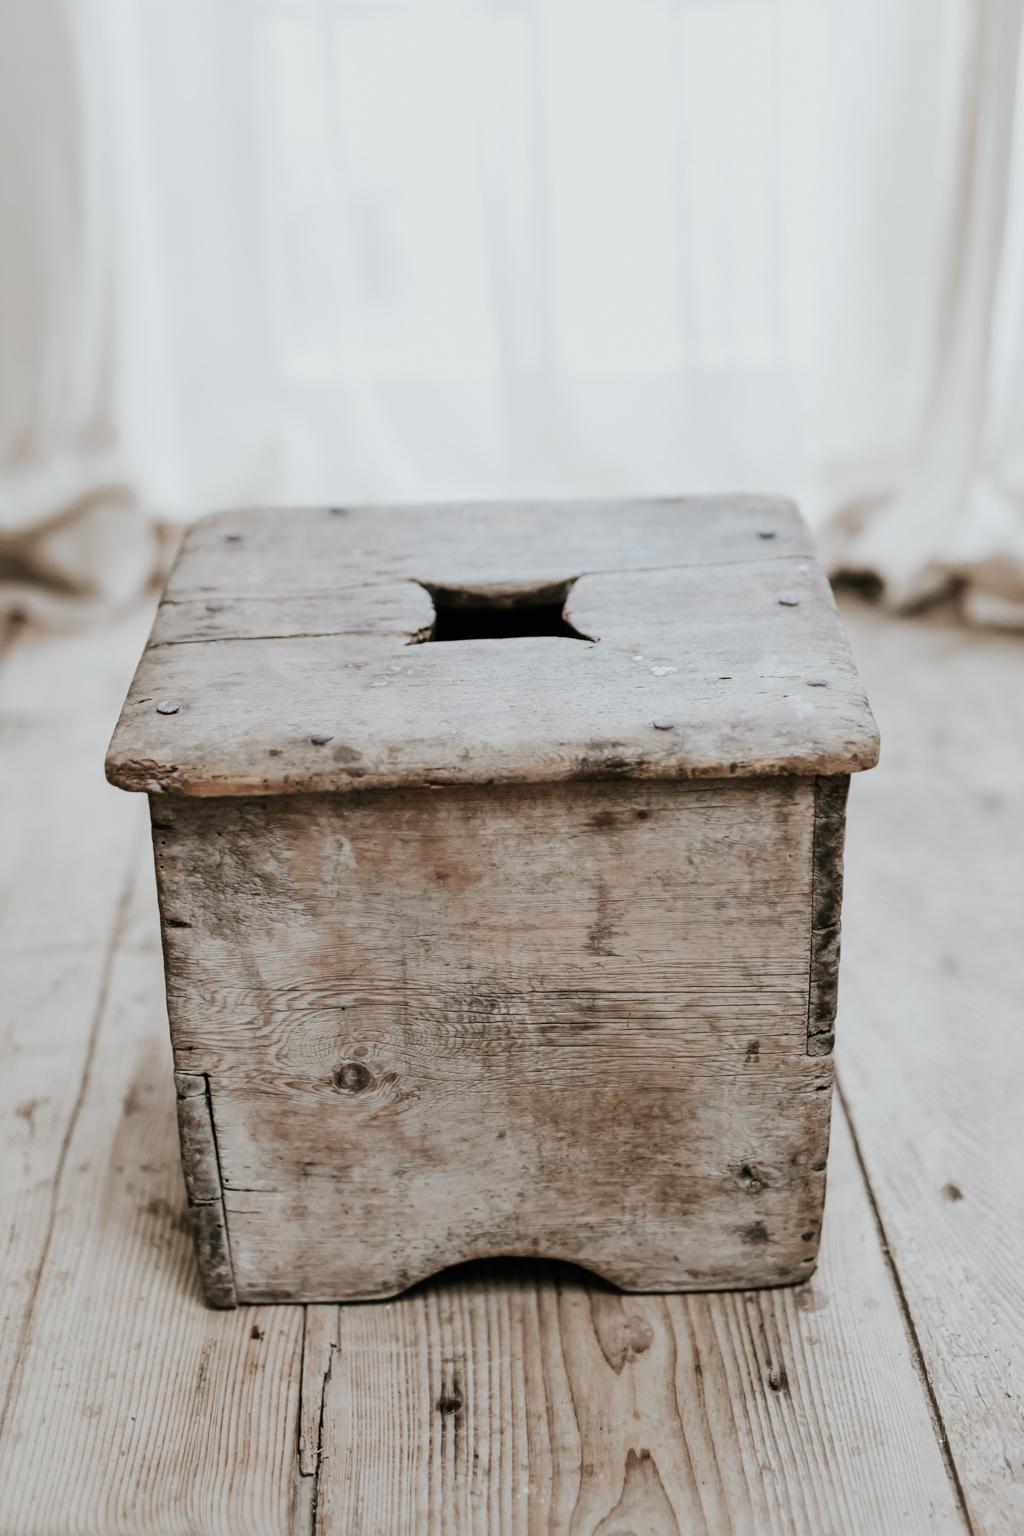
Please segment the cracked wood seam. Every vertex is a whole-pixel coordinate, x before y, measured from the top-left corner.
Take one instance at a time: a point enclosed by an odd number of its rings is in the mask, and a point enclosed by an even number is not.
[[[293,1514],[293,1536],[315,1536],[322,1471],[326,1401],[336,1353],[339,1347],[339,1308],[332,1304],[309,1304],[303,1308],[304,1320],[298,1415]]]

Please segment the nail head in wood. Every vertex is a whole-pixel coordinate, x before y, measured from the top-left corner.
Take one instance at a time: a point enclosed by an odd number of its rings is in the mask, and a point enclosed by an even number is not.
[[[321,732],[311,734],[309,739],[312,744],[316,746],[321,746],[326,744],[334,739],[333,733]]]
[[[167,699],[157,703],[156,708],[156,712],[162,715],[173,715],[178,713],[181,707],[179,701],[171,699]]]

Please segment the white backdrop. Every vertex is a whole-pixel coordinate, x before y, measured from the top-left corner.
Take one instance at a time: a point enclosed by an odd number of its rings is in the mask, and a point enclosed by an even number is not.
[[[912,604],[957,582],[973,618],[1016,621],[1024,592],[1024,150],[1013,152],[1022,0],[467,0],[0,0],[0,572],[21,603],[27,576],[102,601],[133,591],[156,557],[151,522],[227,504],[759,489],[797,494],[818,525],[830,563],[878,572],[893,603]]]

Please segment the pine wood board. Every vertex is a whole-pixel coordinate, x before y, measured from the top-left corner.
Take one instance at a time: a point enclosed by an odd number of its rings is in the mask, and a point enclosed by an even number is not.
[[[241,1310],[226,1317],[203,1306],[199,1292],[178,1158],[171,1065],[162,1000],[161,960],[151,910],[146,948],[118,946],[103,1014],[54,1200],[55,1222],[9,1397],[0,1451],[0,1530],[7,1536],[53,1536],[62,1532],[163,1536],[194,1530],[209,1536],[257,1536],[288,1530],[292,1512],[303,1314],[301,1308]]]
[[[175,1063],[195,1105],[207,1106],[218,1151],[216,1189],[231,1241],[218,1258],[202,1232],[206,1261],[248,1301],[362,1299],[394,1294],[456,1261],[509,1253],[574,1260],[630,1290],[702,1289],[785,1282],[809,1274],[817,1254],[827,1148],[831,1061],[807,1049],[815,782],[796,779],[716,783],[558,785],[235,801],[153,799]],[[200,1120],[191,1115],[188,1143],[202,1160]]]
[[[835,1138],[832,1205],[822,1268],[811,1285],[795,1290],[685,1298],[622,1297],[574,1271],[494,1267],[445,1278],[389,1304],[309,1309],[301,1364],[303,1309],[274,1307],[218,1314],[202,1307],[186,1235],[153,926],[147,948],[120,947],[88,1088],[70,1152],[55,1234],[0,1456],[0,1530],[31,1536],[77,1533],[322,1532],[504,1536],[506,1532],[761,1531],[951,1531],[963,1529],[893,1288],[841,1123]]]
[[[1024,1063],[1021,871],[1024,867],[1024,658],[1020,638],[971,632],[940,621],[899,622],[851,608],[857,646],[888,742],[882,766],[852,793],[844,925],[844,968],[838,1032],[840,1075],[889,1246],[899,1271],[975,1531],[1014,1536],[1024,1528],[1024,1192],[1021,1180]]]
[[[0,1164],[4,1172],[0,1242],[0,1383],[8,1384],[30,1319],[41,1267],[55,1220],[54,1186],[64,1154],[63,1140],[87,1064],[91,1012],[98,1007],[108,958],[106,947],[89,954],[57,952],[41,963],[40,954],[2,957],[4,1002],[0,1003],[0,1048],[4,1057],[3,1114],[0,1123]]]
[[[125,814],[121,799],[104,780],[101,757],[111,715],[131,679],[132,653],[145,637],[147,609],[114,624],[76,636],[43,633],[23,624],[9,629],[0,671],[0,955],[51,954],[59,947],[101,952],[112,925],[116,901],[124,881],[128,843],[141,827],[140,817]]]
[[[127,790],[209,797],[609,778],[662,779],[844,774],[873,766],[878,740],[825,576],[810,554],[808,532],[790,503],[742,497],[629,503],[354,509],[342,517],[329,508],[216,516],[189,530],[110,747],[107,764],[111,780]],[[434,614],[427,590],[466,602],[483,593],[493,605],[561,591],[565,617],[582,638],[547,633],[460,643],[426,643]]]
[[[822,1266],[812,1282],[798,1289],[685,1297],[621,1296],[576,1271],[540,1266],[475,1267],[392,1302],[337,1308],[332,1348],[324,1309],[317,1309],[319,1373],[304,1376],[304,1420],[309,1437],[321,1426],[315,1507],[317,1536],[624,1536],[632,1531],[664,1536],[735,1533],[824,1536],[960,1532],[964,1524],[931,1427],[926,1397],[842,1119],[837,1122]]]
[[[100,648],[83,645],[86,658],[101,665],[85,672],[78,693],[67,689],[68,638],[45,637],[21,625],[8,628],[0,660],[0,1044],[3,1063],[3,1114],[0,1118],[0,1164],[4,1172],[0,1248],[0,1408],[31,1321],[39,1278],[55,1226],[55,1187],[67,1155],[66,1133],[75,1115],[109,971],[115,932],[133,846],[141,850],[145,824],[103,780],[100,761],[109,709],[125,685],[132,648],[145,628],[136,617],[118,632],[104,631]],[[106,689],[99,679],[110,672],[112,655],[120,658],[120,673]]]
[[[695,1482],[709,1509],[728,1508],[719,1528],[787,1533],[804,1486],[808,1529],[901,1536],[906,1529],[957,1529],[955,1492],[941,1460],[946,1437],[976,1532],[1019,1530],[1020,1442],[1015,1236],[1019,1233],[1014,1005],[1020,984],[1015,890],[1003,886],[1022,823],[1013,794],[1019,760],[1011,739],[1020,641],[921,627],[846,610],[890,745],[880,773],[854,785],[841,991],[839,1062],[892,1258],[892,1270],[869,1218],[840,1120],[834,1132],[822,1267],[801,1291],[686,1298],[678,1304],[698,1342],[674,1323],[684,1409]],[[302,1365],[297,1307],[214,1315],[201,1309],[186,1232],[160,986],[153,909],[143,900],[123,912],[114,989],[130,1001],[83,1096],[66,1168],[89,1164],[60,1198],[26,1362],[17,1387],[16,1439],[0,1446],[0,1533],[36,1533],[290,1532],[338,1529],[353,1487],[366,1491],[362,1519],[397,1509],[403,1487],[445,1489],[455,1509],[483,1509],[481,1536],[492,1536],[506,1493],[521,1524],[531,1477],[539,1499],[573,1501],[582,1466],[575,1406],[539,1410],[513,1341],[568,1339],[546,1365],[588,1383],[613,1374],[613,1396],[577,1394],[603,1459],[587,1464],[588,1486],[620,1502],[633,1423],[658,1427],[667,1334],[636,1353],[646,1335],[628,1326],[621,1374],[606,1365],[588,1300],[563,1279],[562,1297],[527,1274],[492,1276],[493,1299],[478,1277],[456,1276],[389,1304],[308,1309]],[[52,1178],[53,1143],[79,1093],[91,984],[73,971],[114,921],[109,888],[83,880],[66,908],[60,882],[76,879],[41,817],[11,906],[21,953],[3,972],[22,1042],[39,1019],[55,1050],[38,1052],[53,1106],[32,1115],[39,1146],[4,1150],[5,1192],[16,1199]],[[0,693],[24,706],[67,706],[107,668],[126,679],[136,652],[108,634],[84,656],[72,641],[55,669],[23,654],[26,670],[0,672]],[[250,1335],[271,1314],[282,1318],[272,1385],[264,1373],[243,1403],[262,1402],[246,1429],[231,1408],[258,1344]],[[440,1414],[432,1385],[447,1386],[445,1340],[452,1360],[475,1362],[461,1410]],[[374,1401],[376,1417],[354,1425],[338,1372]],[[636,1501],[605,1522],[603,1534],[645,1531]],[[395,1432],[418,1415],[446,1420],[416,1445]],[[147,1008],[151,1058],[139,1072],[131,1031]],[[928,1426],[929,1389],[913,1367],[918,1340],[937,1407],[937,1434]],[[69,789],[82,769],[56,731],[48,745],[65,763]],[[638,1454],[631,1482],[649,1502],[660,1497]],[[143,1172],[137,1189],[118,1188],[126,1148]],[[658,1381],[638,1395],[631,1383],[659,1349]],[[929,810],[932,751],[950,788]],[[3,1332],[19,1327],[23,1292],[10,1291]],[[707,1410],[683,1371],[699,1352]],[[420,1320],[390,1334],[386,1318],[411,1307]],[[35,915],[50,902],[55,915],[54,948]],[[657,1305],[651,1298],[612,1299],[618,1312]],[[789,1391],[764,1386],[779,1358]],[[136,1080],[144,1111],[121,1117]],[[899,1317],[893,1275],[908,1306],[912,1335]],[[680,1498],[657,1457],[651,1453],[668,1498]],[[891,787],[876,807],[867,799],[873,780]],[[0,1078],[5,1121],[15,1086]],[[484,1451],[470,1473],[465,1446]],[[346,1316],[348,1353],[335,1349]]]
[[[525,590],[556,586],[574,577],[613,571],[639,571],[686,563],[711,566],[737,557],[737,534],[745,535],[739,552],[765,562],[814,557],[813,541],[793,502],[778,497],[729,495],[685,498],[504,502],[280,509],[255,508],[217,514],[193,526],[168,583],[166,597],[175,602],[228,596],[265,597],[317,596],[329,602],[337,590],[374,583],[417,581],[446,591],[500,591],[511,602]]]
[[[56,1533],[272,1532],[286,1529],[291,1518],[293,1441],[300,1365],[301,1312],[263,1313],[224,1335],[199,1299],[179,1166],[149,838],[135,805],[102,782],[101,763],[107,727],[126,685],[147,616],[135,613],[123,625],[71,639],[18,630],[0,661],[0,821],[4,911],[0,1120],[4,1198],[0,1282],[0,1529],[4,1536],[52,1536]]]

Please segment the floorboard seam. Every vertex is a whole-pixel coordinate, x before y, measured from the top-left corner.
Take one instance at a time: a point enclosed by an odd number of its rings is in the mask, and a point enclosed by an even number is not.
[[[299,1383],[299,1417],[296,1452],[297,1493],[305,1482],[310,1486],[304,1509],[300,1509],[300,1517],[304,1522],[299,1536],[316,1536],[323,1455],[323,1437],[327,1395],[338,1345],[333,1343],[329,1345],[327,1366],[321,1377],[315,1462],[312,1472],[302,1471],[302,1423],[306,1389],[305,1352],[306,1333],[308,1326],[309,1305],[302,1308],[304,1314]]]
[[[299,1352],[299,1370],[297,1410],[295,1430],[295,1500],[299,1500],[304,1480],[317,1474],[319,1467],[319,1445],[317,1467],[313,1474],[304,1473],[302,1467],[302,1440],[306,1379],[306,1341],[309,1323],[309,1303],[301,1306],[302,1318],[302,1327]],[[302,1517],[301,1507],[297,1503],[295,1514],[295,1528],[298,1536],[315,1536],[315,1487],[314,1483],[311,1515],[300,1530],[298,1522]]]
[[[36,1302],[54,1236],[61,1189],[70,1147],[90,1084],[100,1031],[107,1007],[114,965],[121,938],[126,928],[137,871],[140,833],[130,838],[130,850],[103,963],[99,986],[90,1021],[85,1058],[79,1086],[61,1141],[55,1169],[46,1229],[39,1260],[35,1270],[0,1414],[0,1438],[4,1433],[9,1412],[19,1384],[25,1356],[32,1330]]]
[[[855,1155],[875,1224],[884,1260],[893,1284],[910,1343],[913,1362],[924,1387],[934,1431],[947,1472],[957,1497],[967,1530],[975,1536],[975,1528],[940,1408],[928,1370],[916,1325],[895,1259],[891,1250],[882,1216],[868,1171],[847,1098],[837,1074],[836,1090],[849,1131]]]

